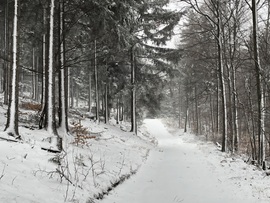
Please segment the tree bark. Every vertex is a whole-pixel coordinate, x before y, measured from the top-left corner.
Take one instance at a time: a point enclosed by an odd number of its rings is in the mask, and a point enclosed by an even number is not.
[[[49,74],[48,80],[49,78],[48,89],[48,123],[47,130],[49,134],[51,137],[51,149],[54,150],[61,151],[62,149],[62,140],[59,136],[56,129],[55,112],[55,71],[53,61],[54,63],[53,52],[53,45],[54,33],[53,35],[54,27],[54,0],[51,0],[50,17],[50,22],[49,43],[49,60],[48,64]]]
[[[88,110],[91,115],[92,103],[92,79],[91,68],[91,64],[88,69],[89,72],[88,73],[89,78],[88,83],[89,83],[88,96]]]
[[[9,23],[8,17],[9,15],[9,11],[8,7],[9,3],[9,0],[6,0],[5,7],[5,14],[4,27],[5,31],[4,38],[4,54],[5,58],[4,65],[4,104],[6,104],[6,106],[9,102],[9,90],[10,76],[9,59]]]
[[[221,90],[222,111],[222,135],[222,152],[228,151],[227,150],[227,117],[226,98],[225,88],[224,71],[223,63],[222,48],[222,43],[221,26],[222,28],[221,15],[220,10],[219,1],[217,1],[217,21],[218,19],[217,28],[217,36],[218,54],[219,73],[220,86]]]
[[[265,135],[264,116],[265,118],[264,109],[264,97],[262,79],[262,70],[260,62],[258,46],[258,22],[257,17],[258,19],[257,12],[257,5],[256,0],[252,0],[252,11],[253,31],[254,60],[255,64],[256,79],[257,87],[257,98],[258,104],[257,102],[258,110],[258,149],[258,162],[265,170],[265,148],[264,143]]]
[[[100,104],[99,99],[99,95],[98,80],[98,76],[97,63],[97,59],[96,40],[94,42],[94,65],[95,81],[95,95],[96,111],[96,122],[98,123],[100,122],[99,113],[99,106]]]
[[[59,127],[63,130],[66,135],[68,131],[68,106],[67,102],[68,98],[67,91],[68,84],[67,83],[67,72],[65,62],[65,45],[64,24],[64,0],[60,1],[59,2],[59,11],[60,9],[59,16],[59,48],[60,52],[59,63],[59,95]]]
[[[7,121],[5,129],[5,132],[9,135],[14,137],[18,140],[20,138],[19,134],[18,125],[18,92],[19,88],[18,63],[17,65],[18,59],[18,50],[17,46],[18,46],[17,42],[18,36],[18,0],[14,0],[14,7],[13,28],[13,38],[12,42],[13,46],[12,57],[12,72],[11,70],[12,76],[11,74],[10,88],[9,103],[8,108]]]
[[[130,50],[130,55],[131,73],[131,132],[135,132],[133,133],[137,134],[136,117],[136,90],[135,75],[134,52],[134,48],[133,46]]]

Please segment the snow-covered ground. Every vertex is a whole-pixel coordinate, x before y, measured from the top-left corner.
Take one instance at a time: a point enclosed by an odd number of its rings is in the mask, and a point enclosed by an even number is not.
[[[128,131],[129,127],[122,125],[117,125],[112,120],[110,125],[98,124],[80,116],[70,119],[70,125],[74,132],[65,139],[65,151],[60,154],[55,154],[40,149],[47,145],[49,134],[44,130],[39,130],[26,120],[35,118],[33,111],[20,109],[20,118],[25,121],[21,123],[20,132],[24,142],[8,142],[0,139],[0,202],[11,203],[15,202],[26,203],[32,202],[53,203],[71,202],[76,203],[156,203],[185,202],[199,203],[210,202],[270,202],[270,196],[269,177],[265,173],[254,166],[248,165],[239,157],[233,157],[221,152],[213,143],[205,142],[203,138],[181,132],[170,134],[160,120],[146,120],[141,128],[138,137]],[[3,131],[6,120],[5,116],[6,108],[0,107],[0,132]],[[84,135],[76,140],[74,136],[79,133]],[[78,131],[74,130],[77,125]]]
[[[42,150],[41,148],[49,144],[48,140],[49,134],[44,130],[39,130],[35,127],[31,127],[31,123],[19,123],[30,128],[22,127],[19,130],[24,142],[8,142],[4,140],[0,140],[0,202],[7,203],[19,202],[20,203],[61,203],[65,202],[88,203],[94,202],[97,198],[102,198],[110,189],[126,179],[137,171],[146,159],[150,149],[155,146],[154,141],[145,131],[142,126],[138,137],[131,133],[125,130],[125,126],[112,123],[109,126],[101,123],[98,126],[95,122],[85,118],[75,119],[71,119],[71,129],[77,126],[79,130],[74,132],[73,136],[69,135],[65,141],[65,151],[59,155]],[[6,108],[0,107],[0,133],[4,130],[6,120],[5,116]],[[20,116],[21,117],[32,117],[35,112],[21,109]],[[76,140],[74,138],[78,131],[83,136]]]
[[[181,132],[171,135],[159,120],[146,120],[149,132],[157,138],[159,144],[157,148],[151,151],[148,159],[146,163],[137,174],[115,189],[106,198],[100,202],[105,203],[177,203],[181,202],[188,203],[229,203],[247,203],[270,202],[270,196],[269,177],[265,173],[254,166],[248,165],[239,157],[232,157],[227,154],[220,152],[214,144],[202,141],[197,137],[193,135]]]

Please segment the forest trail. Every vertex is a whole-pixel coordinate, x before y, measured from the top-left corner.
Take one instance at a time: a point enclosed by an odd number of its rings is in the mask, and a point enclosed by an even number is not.
[[[193,135],[183,134],[176,136],[171,135],[159,120],[147,120],[145,123],[150,133],[157,138],[159,144],[155,150],[152,150],[145,164],[140,169],[138,173],[115,189],[100,202],[105,203],[181,203],[218,203],[243,203],[268,202],[260,199],[254,191],[250,182],[243,182],[246,178],[242,179],[243,172],[236,169],[230,163],[229,168],[225,166],[228,160],[221,161],[219,157],[210,153],[206,149],[210,147],[205,146],[206,151],[202,149],[198,143],[190,142],[188,137]],[[241,163],[236,165],[242,167]]]

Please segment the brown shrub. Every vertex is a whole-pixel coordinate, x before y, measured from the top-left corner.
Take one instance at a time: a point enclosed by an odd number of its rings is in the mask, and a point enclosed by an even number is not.
[[[27,102],[28,103],[23,103],[21,104],[21,108],[28,110],[39,111],[43,110],[42,109],[42,105],[40,104],[31,103]]]
[[[94,139],[97,137],[93,135],[90,135],[90,132],[86,129],[88,128],[83,127],[79,121],[78,123],[74,123],[71,125],[73,125],[70,130],[75,136],[75,138],[73,142],[72,143],[72,144],[76,144],[77,146],[80,145],[87,145],[87,140],[90,139]]]

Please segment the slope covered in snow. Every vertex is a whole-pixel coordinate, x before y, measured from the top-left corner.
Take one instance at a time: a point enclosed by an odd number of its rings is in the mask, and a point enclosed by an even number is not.
[[[247,165],[241,158],[233,157],[221,152],[213,144],[202,141],[193,135],[180,132],[173,136],[169,133],[161,122],[157,120],[146,120],[149,132],[157,138],[159,145],[155,150],[152,150],[146,163],[135,176],[122,185],[117,188],[101,202],[104,203],[166,203],[180,202],[191,203],[217,203],[240,203],[244,202],[246,203],[269,202],[270,198],[269,177],[266,177],[262,171],[258,170],[255,166]]]
[[[98,124],[88,119],[77,119],[73,118],[70,125],[75,132],[65,139],[65,151],[60,154],[54,154],[40,149],[49,144],[48,137],[50,136],[46,130],[39,130],[34,127],[28,126],[29,128],[21,126],[19,130],[24,142],[8,142],[4,140],[0,140],[0,202],[11,203],[15,202],[26,203],[33,202],[52,203],[75,202],[82,203],[89,202],[93,202],[97,199],[101,198],[113,187],[133,174],[137,172],[141,165],[146,159],[149,151],[154,145],[151,140],[142,128],[138,136],[126,131],[124,126],[116,125],[112,122],[110,125]],[[6,109],[0,108],[0,131],[3,131],[6,119],[4,116]],[[20,116],[31,117],[35,112],[21,110]],[[73,137],[80,133],[81,137]],[[29,124],[25,123],[22,125],[26,126]],[[75,128],[78,128],[77,132]]]

